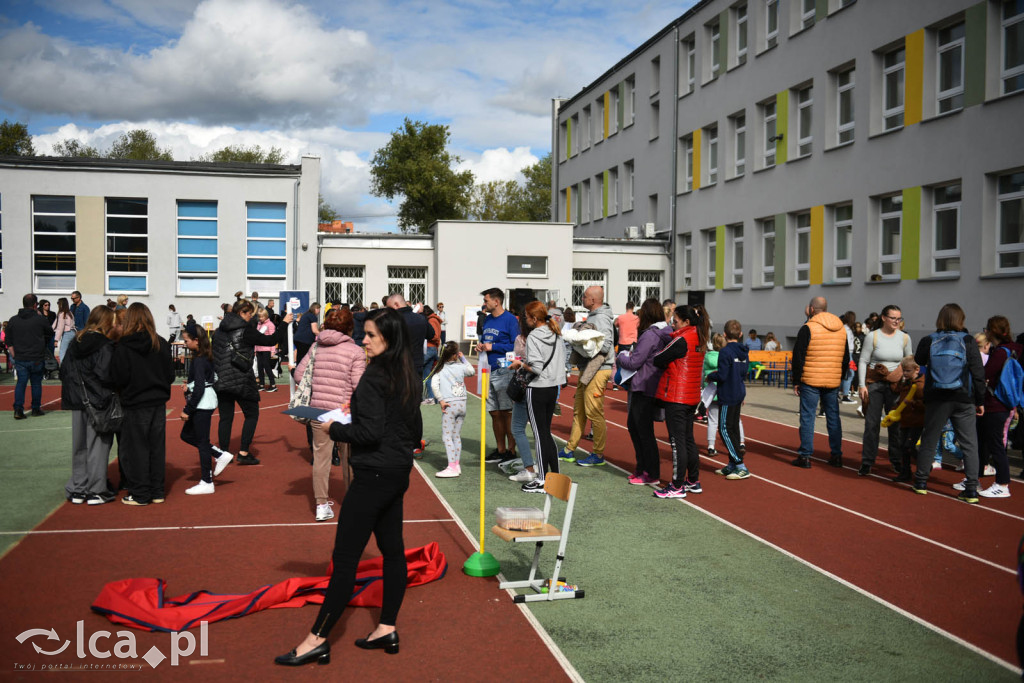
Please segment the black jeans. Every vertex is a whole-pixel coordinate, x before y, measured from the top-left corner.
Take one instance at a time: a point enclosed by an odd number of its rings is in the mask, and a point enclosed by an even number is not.
[[[213,452],[210,440],[210,433],[213,411],[212,410],[197,410],[184,423],[180,435],[182,441],[197,448],[200,459],[202,481],[212,483],[212,460]]]
[[[666,424],[672,443],[673,463],[672,484],[679,487],[686,481],[694,483],[699,482],[699,454],[694,437],[693,426],[694,417],[696,412],[696,405],[673,403],[665,403]]]
[[[166,404],[156,406],[140,408],[125,407],[125,416],[120,434],[119,447],[119,458],[122,464],[127,481],[122,483],[137,502],[147,503],[156,498],[164,498],[166,451],[165,441],[166,425]]]
[[[218,412],[219,416],[218,435],[219,448],[224,451],[230,451],[231,432],[236,401],[242,411],[244,418],[241,435],[240,452],[248,453],[257,427],[259,416],[259,406],[258,401],[239,397],[222,391],[218,396]]]
[[[636,473],[644,473],[656,479],[660,479],[660,460],[654,428],[654,418],[657,402],[655,398],[647,396],[641,392],[630,391],[627,421],[627,428],[634,448],[636,460]]]
[[[409,470],[377,470],[355,469],[353,478],[341,506],[333,555],[333,571],[322,606],[311,632],[320,637],[327,637],[353,595],[359,561],[372,532],[383,558],[383,594],[380,623],[386,625],[395,625],[404,596],[407,579],[407,566],[403,535],[403,499],[409,484]]]
[[[306,344],[301,342],[295,341],[294,344],[296,354],[295,363],[295,367],[299,366],[298,365],[311,348],[312,344]]]
[[[271,387],[275,386],[275,371],[274,373],[275,362],[271,357],[271,352],[267,351],[256,351],[256,359],[258,371],[258,379],[261,386],[267,385]],[[268,382],[264,383],[264,376],[265,374]]]
[[[540,471],[559,473],[557,451],[551,431],[551,423],[560,387],[533,387],[528,385],[526,397],[527,410],[534,435],[535,444],[537,453],[536,462]]]

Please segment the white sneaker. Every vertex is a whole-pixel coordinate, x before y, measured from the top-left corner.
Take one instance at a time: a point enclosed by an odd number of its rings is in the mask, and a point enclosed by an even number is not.
[[[525,469],[517,473],[508,477],[510,481],[523,483],[531,481],[535,478],[535,474]]]
[[[315,521],[325,521],[334,518],[334,514],[331,508],[334,504],[332,500],[326,503],[317,505],[316,510],[316,514]]]
[[[1009,498],[1010,494],[1008,486],[993,484],[989,488],[979,491],[979,495],[988,498]]]
[[[231,452],[219,451],[219,449],[215,449],[222,453],[216,459],[215,465],[213,471],[213,476],[217,476],[221,474],[228,465],[233,460],[234,456]]]
[[[981,476],[995,476],[996,472],[995,467],[989,464],[985,466]]]
[[[966,486],[967,479],[965,478],[952,486],[953,489],[959,491],[964,491]]]
[[[201,482],[185,490],[186,495],[200,495],[213,494],[215,491],[215,486],[213,482],[205,482],[201,481]]]
[[[963,472],[964,470],[964,464],[962,458],[955,467],[955,471],[959,472]]]
[[[450,464],[449,466],[435,474],[435,477],[440,478],[452,478],[460,476],[461,472],[461,468],[459,464]]]

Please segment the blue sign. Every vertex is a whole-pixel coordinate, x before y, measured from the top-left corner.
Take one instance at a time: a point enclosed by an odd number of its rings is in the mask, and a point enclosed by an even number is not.
[[[281,315],[285,315],[289,310],[289,304],[291,304],[291,312],[297,316],[307,311],[310,304],[310,291],[286,291],[282,290],[279,294],[279,310]]]

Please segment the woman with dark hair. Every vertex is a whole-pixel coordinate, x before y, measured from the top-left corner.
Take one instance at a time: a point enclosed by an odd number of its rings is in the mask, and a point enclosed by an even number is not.
[[[658,384],[656,397],[665,404],[666,424],[672,442],[673,466],[672,480],[667,486],[655,490],[654,495],[660,498],[685,498],[687,493],[702,493],[702,487],[699,481],[699,455],[693,433],[693,424],[697,405],[700,401],[703,364],[710,331],[710,320],[704,306],[676,306],[671,316],[674,329],[669,344],[653,358],[653,365],[665,370]]]
[[[251,301],[240,299],[235,303],[230,312],[226,312],[213,339],[212,346],[217,379],[214,387],[218,397],[218,446],[214,446],[214,451],[221,455],[230,453],[231,432],[236,402],[242,411],[244,419],[241,435],[241,442],[236,461],[238,465],[259,465],[259,460],[250,454],[249,450],[258,424],[260,398],[256,377],[252,370],[256,345],[275,346],[286,338],[286,328],[283,324],[272,336],[259,333],[254,320],[255,308]],[[293,316],[289,313],[282,320],[286,324],[291,322]]]
[[[233,458],[232,453],[222,454],[214,460],[210,434],[213,413],[217,405],[217,396],[214,389],[215,375],[211,345],[207,334],[203,333],[193,337],[187,331],[183,335],[183,343],[193,354],[186,385],[186,403],[180,417],[185,422],[179,435],[182,441],[197,448],[200,461],[201,481],[184,492],[188,495],[207,495],[215,492],[213,477],[220,475]]]
[[[58,349],[57,358],[58,362],[63,362],[67,351],[68,347],[75,338],[75,330],[74,317],[70,310],[68,299],[64,297],[58,298],[58,311],[52,326],[55,337],[55,343]]]
[[[903,318],[901,310],[897,305],[887,305],[882,309],[879,327],[865,336],[858,367],[860,383],[859,396],[864,408],[865,420],[862,442],[862,462],[857,475],[864,476],[869,474],[877,456],[881,419],[897,405],[898,396],[891,386],[901,378],[899,369],[903,358],[914,353],[910,336],[899,329]],[[888,426],[888,456],[893,469],[898,475],[901,470],[902,464],[898,446],[898,422],[894,422]]]
[[[38,311],[48,322],[50,329],[48,336],[45,342],[44,377],[47,379],[53,379],[53,374],[59,370],[55,356],[55,335],[57,319],[57,314],[51,310],[51,304],[49,300],[44,299],[40,299],[38,303]]]
[[[129,493],[122,498],[123,504],[137,506],[164,502],[165,497],[166,423],[166,404],[170,397],[170,387],[174,380],[174,371],[168,342],[157,335],[152,315],[147,305],[137,302],[130,305],[125,313],[123,333],[114,351],[111,373],[114,383],[119,389],[125,415],[119,443],[119,455],[127,481],[122,483]]]
[[[957,497],[965,503],[978,503],[978,449],[976,417],[983,417],[986,389],[984,368],[977,344],[964,329],[965,315],[961,307],[953,302],[942,306],[936,321],[936,331],[921,340],[913,357],[920,367],[927,367],[923,397],[925,410],[924,426],[918,450],[918,461],[913,484],[914,493],[927,494],[927,481],[943,427],[947,420],[951,422],[963,455],[965,481],[960,483],[965,487]],[[963,367],[951,383],[945,375],[951,370],[957,370],[955,362],[956,355],[947,353],[949,347],[961,349]],[[936,344],[943,353],[937,354],[933,363],[932,352]],[[958,385],[948,387],[936,386],[937,383]]]
[[[326,410],[332,410],[350,403],[352,395],[364,372],[366,365],[366,358],[362,348],[355,344],[350,336],[353,330],[353,315],[349,309],[332,308],[325,316],[321,330],[311,350],[298,365],[295,376],[301,378],[308,364],[313,363],[311,407]],[[313,428],[312,433],[313,466],[312,471],[313,492],[316,506],[315,521],[326,521],[334,517],[328,495],[330,472],[334,443],[325,431]],[[349,459],[349,443],[338,443],[340,465],[347,467]]]
[[[330,644],[326,639],[351,597],[358,563],[372,532],[383,557],[383,596],[379,624],[367,637],[356,640],[355,644],[362,649],[383,649],[391,655],[399,652],[399,638],[395,626],[406,588],[407,572],[403,535],[403,500],[413,462],[413,451],[423,435],[419,405],[421,380],[414,368],[403,316],[392,309],[384,308],[371,312],[365,324],[365,350],[370,362],[352,397],[352,420],[350,424],[327,422],[319,427],[333,439],[352,444],[351,463],[354,475],[341,506],[333,557],[333,571],[324,600],[312,630],[295,649],[274,659],[277,664],[296,666],[315,661],[326,665],[330,658]]]
[[[991,346],[988,359],[984,366],[987,389],[984,405],[984,414],[977,419],[979,443],[979,476],[995,476],[995,484],[979,492],[980,497],[1009,498],[1010,474],[1007,453],[1007,440],[1009,427],[1017,407],[1005,404],[997,398],[994,392],[999,383],[1005,364],[1011,359],[1020,359],[1022,349],[1013,339],[1009,321],[1005,316],[999,315],[988,318],[984,334]]]
[[[635,373],[629,381],[627,428],[635,451],[636,467],[628,482],[635,485],[651,485],[660,483],[660,458],[654,428],[654,420],[657,402],[656,395],[663,370],[653,365],[654,356],[662,350],[671,338],[672,332],[665,323],[662,305],[656,298],[649,298],[639,307],[638,340],[633,350],[618,353],[617,363],[620,368]]]

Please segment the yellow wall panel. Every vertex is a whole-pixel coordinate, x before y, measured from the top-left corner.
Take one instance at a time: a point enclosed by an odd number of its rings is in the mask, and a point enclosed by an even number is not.
[[[906,59],[905,64],[904,125],[912,125],[920,122],[922,118],[923,96],[924,40],[924,28],[906,36],[905,43],[905,49]]]

